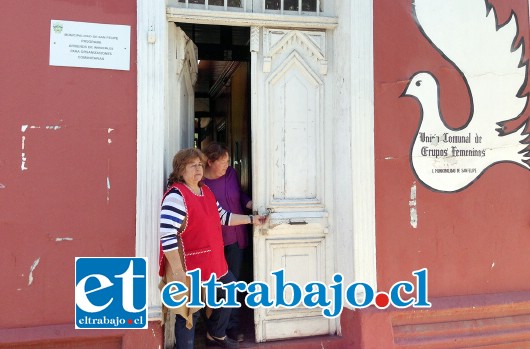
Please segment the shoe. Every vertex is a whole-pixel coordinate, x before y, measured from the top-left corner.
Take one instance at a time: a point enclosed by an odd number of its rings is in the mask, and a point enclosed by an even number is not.
[[[228,337],[238,342],[243,342],[244,340],[244,334],[240,331],[236,329],[229,329],[226,334],[227,334]]]
[[[207,335],[206,340],[206,345],[209,346],[217,346],[225,348],[239,348],[239,343],[236,341],[232,339],[227,336],[225,336],[225,338],[221,340],[209,335]]]

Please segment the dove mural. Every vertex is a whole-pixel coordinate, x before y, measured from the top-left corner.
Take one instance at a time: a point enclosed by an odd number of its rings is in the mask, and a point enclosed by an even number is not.
[[[486,0],[414,0],[413,7],[418,27],[424,36],[461,75],[466,85],[471,103],[470,114],[465,124],[458,128],[450,128],[444,120],[440,107],[440,87],[436,76],[428,71],[421,71],[414,74],[402,95],[415,98],[420,106],[420,120],[418,129],[411,148],[411,165],[418,179],[426,186],[433,190],[443,192],[455,192],[465,189],[493,165],[504,162],[514,163],[530,170],[529,136],[527,132],[528,116],[520,117],[527,105],[527,95],[521,95],[527,81],[527,64],[524,60],[523,41],[517,42],[518,32],[517,19],[514,13],[502,27],[497,22],[495,10]],[[505,123],[518,119],[517,126],[507,129]]]

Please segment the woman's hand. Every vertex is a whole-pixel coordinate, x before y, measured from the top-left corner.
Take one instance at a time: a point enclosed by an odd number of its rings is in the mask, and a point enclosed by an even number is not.
[[[187,276],[185,271],[182,265],[178,250],[173,250],[165,252],[164,253],[168,263],[168,270],[171,275],[167,276],[171,279],[168,281],[177,281],[186,284],[186,280]]]
[[[259,225],[257,226],[262,225],[267,221],[268,217],[269,216],[253,215],[232,214],[230,218],[230,220],[229,225],[232,226],[244,224]]]
[[[183,283],[185,285],[188,283],[186,282],[187,276],[184,270],[179,270],[181,271],[174,272],[172,276],[173,281],[175,281]]]
[[[252,225],[258,226],[262,225],[266,223],[268,219],[268,214],[267,216],[259,215],[253,215]]]

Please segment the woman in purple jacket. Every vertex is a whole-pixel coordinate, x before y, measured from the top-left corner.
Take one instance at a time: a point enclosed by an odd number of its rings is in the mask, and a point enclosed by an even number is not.
[[[203,151],[207,158],[207,163],[204,172],[203,182],[211,189],[220,205],[228,211],[238,214],[244,214],[244,209],[252,210],[252,202],[248,195],[242,191],[238,176],[235,170],[229,164],[229,154],[227,146],[217,143],[212,143]],[[239,280],[243,257],[243,251],[248,245],[248,234],[246,227],[242,226],[222,226],[222,232],[224,243],[224,251],[229,270],[233,273],[236,279]],[[227,331],[227,335],[231,338],[238,341],[243,341],[244,337],[240,327],[240,318],[238,309],[233,309],[231,314]]]

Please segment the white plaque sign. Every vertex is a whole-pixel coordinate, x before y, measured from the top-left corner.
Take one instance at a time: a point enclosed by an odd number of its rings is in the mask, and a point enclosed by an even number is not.
[[[107,69],[126,70],[130,70],[130,26],[79,22],[59,20],[51,20],[50,35],[50,65],[57,66],[79,67]]]

